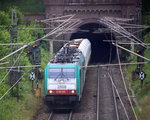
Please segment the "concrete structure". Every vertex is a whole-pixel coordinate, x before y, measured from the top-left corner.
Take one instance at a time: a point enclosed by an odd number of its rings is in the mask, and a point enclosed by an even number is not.
[[[69,14],[77,14],[77,17],[82,18],[97,18],[103,16],[110,16],[119,17],[132,18],[136,18],[136,20],[140,11],[139,4],[140,4],[140,0],[44,0],[45,8],[45,12],[47,17],[55,16],[59,16]]]
[[[97,34],[92,32],[94,29],[104,28],[104,26],[100,23],[98,21],[99,18],[105,16],[111,17],[126,18],[134,18],[136,24],[140,21],[141,11],[141,9],[140,0],[43,0],[45,5],[45,17],[47,18],[51,18],[65,15],[74,14],[76,15],[75,18],[83,19],[81,25],[80,23],[77,27],[76,25],[77,30],[73,31],[70,33],[65,34],[60,37],[55,39],[59,39],[68,40],[76,38],[87,38],[91,40],[92,46],[92,50],[96,52],[92,52],[92,59],[95,60],[95,55],[96,56],[98,56],[98,52],[100,54],[99,58],[96,58],[98,60],[92,62],[108,62],[111,55],[111,59],[115,56],[116,48],[108,43],[104,43],[103,40],[108,39],[112,39],[112,35],[110,33],[106,33],[105,31],[102,32]],[[78,31],[78,29],[88,30],[90,31],[86,33],[82,33]],[[54,46],[58,45],[58,43],[57,42]],[[52,44],[53,43],[49,44],[52,45]]]

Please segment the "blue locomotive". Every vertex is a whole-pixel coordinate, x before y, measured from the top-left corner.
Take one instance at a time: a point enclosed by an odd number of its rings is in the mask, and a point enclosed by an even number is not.
[[[64,45],[51,61],[49,62],[45,68],[44,75],[45,76],[44,81],[44,99],[46,103],[51,105],[57,108],[58,107],[67,108],[74,105],[79,102],[82,96],[85,81],[86,67],[89,62],[91,54],[91,44],[89,40],[87,39],[76,39]],[[84,69],[81,67],[84,66]]]

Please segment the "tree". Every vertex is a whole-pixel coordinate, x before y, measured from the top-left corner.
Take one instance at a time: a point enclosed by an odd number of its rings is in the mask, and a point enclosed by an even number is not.
[[[149,26],[150,24],[150,16],[147,16],[146,19],[145,23],[147,23],[145,24]]]
[[[0,12],[0,25],[9,25],[10,23],[10,21],[9,14],[5,12],[1,11]]]

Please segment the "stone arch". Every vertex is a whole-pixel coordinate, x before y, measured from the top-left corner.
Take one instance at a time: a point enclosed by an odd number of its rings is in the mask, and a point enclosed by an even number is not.
[[[82,14],[85,14],[86,12],[86,10],[82,10]]]
[[[101,12],[99,10],[95,10],[95,13],[98,14]]]
[[[104,63],[108,63],[110,60],[111,58],[111,61],[115,60],[116,48],[110,43],[102,41],[108,39],[108,40],[111,39],[112,35],[111,33],[106,33],[105,31],[103,32],[98,33],[99,29],[101,28],[105,28],[107,27],[102,24],[98,22],[91,23],[89,20],[88,22],[83,24],[78,27],[76,31],[70,34],[70,40],[80,38],[86,38],[90,40],[92,47],[91,63],[98,63],[96,62]],[[95,21],[94,19],[93,21]],[[84,29],[84,33],[83,31]],[[96,31],[98,32],[95,32]]]
[[[78,14],[81,14],[82,12],[79,8],[77,11]]]
[[[108,15],[109,11],[108,10],[104,10],[104,14],[107,15]]]
[[[111,8],[109,11],[109,14],[113,14],[114,12]]]
[[[77,13],[77,10],[72,10],[72,13],[75,14]]]
[[[88,10],[85,11],[89,14],[90,12],[89,8]]]

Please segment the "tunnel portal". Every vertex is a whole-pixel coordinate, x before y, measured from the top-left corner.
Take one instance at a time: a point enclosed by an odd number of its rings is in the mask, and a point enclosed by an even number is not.
[[[113,62],[115,60],[116,56],[116,47],[115,47],[110,43],[112,42],[107,42],[103,40],[110,40],[115,39],[114,35],[109,32],[103,31],[101,30],[105,30],[102,28],[106,28],[106,27],[100,24],[96,23],[87,23],[89,24],[85,24],[79,27],[79,28],[76,32],[72,34],[70,40],[80,38],[86,38],[90,40],[92,47],[91,61],[90,62],[91,64],[102,63],[106,63]]]

